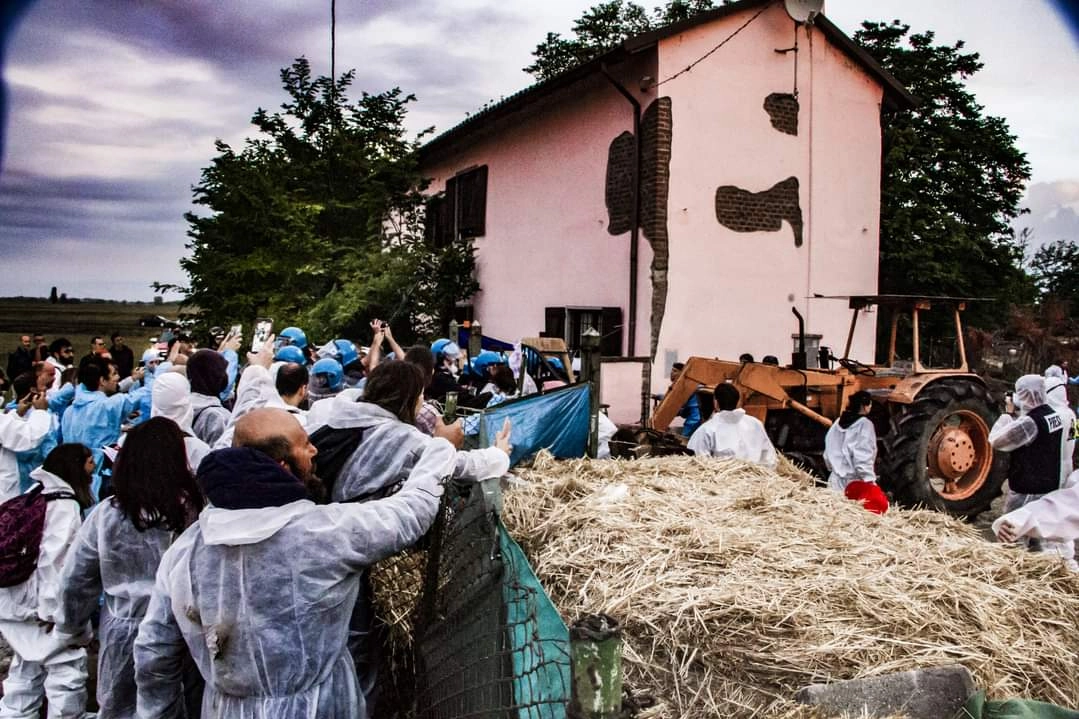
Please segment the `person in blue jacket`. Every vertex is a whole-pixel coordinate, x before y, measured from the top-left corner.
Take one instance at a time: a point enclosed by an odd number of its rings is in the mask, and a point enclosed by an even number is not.
[[[116,366],[101,358],[95,358],[79,369],[79,382],[72,405],[64,414],[61,424],[61,432],[65,442],[82,444],[92,451],[96,468],[93,480],[94,497],[100,496],[101,470],[104,448],[114,444],[119,440],[123,424],[150,388],[141,387],[131,392],[122,391],[130,388],[134,382],[141,380],[143,373],[141,368],[136,369],[123,387]]]

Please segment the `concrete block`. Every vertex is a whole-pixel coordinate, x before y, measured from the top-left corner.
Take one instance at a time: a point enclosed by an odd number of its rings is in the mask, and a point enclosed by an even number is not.
[[[817,706],[829,712],[854,716],[881,717],[902,714],[913,719],[945,719],[951,717],[960,709],[975,690],[973,679],[968,670],[960,665],[950,665],[866,678],[806,686],[798,691],[795,698],[800,703]]]

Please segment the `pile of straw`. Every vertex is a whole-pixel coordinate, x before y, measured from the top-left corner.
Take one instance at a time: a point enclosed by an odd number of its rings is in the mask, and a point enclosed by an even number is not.
[[[503,522],[524,548],[545,587],[568,622],[585,613],[604,612],[624,623],[626,682],[633,691],[649,693],[660,703],[642,717],[809,716],[788,702],[797,688],[810,683],[869,676],[933,665],[962,663],[992,697],[1023,696],[1074,707],[1079,705],[1079,579],[1050,559],[987,542],[967,525],[936,512],[892,510],[879,517],[813,483],[788,464],[775,473],[739,462],[686,457],[620,461],[555,461],[543,455],[518,475],[525,483],[506,492]]]

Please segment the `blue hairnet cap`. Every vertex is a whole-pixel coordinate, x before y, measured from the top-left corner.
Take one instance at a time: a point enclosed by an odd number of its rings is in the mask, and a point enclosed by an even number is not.
[[[297,346],[291,345],[287,345],[278,349],[274,357],[275,361],[291,362],[305,365],[306,359],[302,350]]]
[[[307,347],[307,339],[305,334],[299,327],[287,327],[277,334],[277,341],[283,345],[293,345],[301,349]]]
[[[504,358],[496,352],[489,350],[484,350],[477,355],[472,364],[473,368],[478,374],[482,374],[486,368],[493,365],[506,363]]]
[[[347,366],[359,359],[359,352],[355,344],[351,341],[347,339],[335,339],[332,344],[337,348],[338,359],[342,367]]]
[[[344,373],[342,365],[337,360],[330,358],[323,358],[314,363],[311,369],[311,374],[314,376],[325,377],[325,388],[332,391],[337,391],[343,388],[344,384]]]
[[[144,351],[142,355],[141,360],[144,364],[153,361],[160,361],[162,358],[162,354],[160,350],[153,348]]]

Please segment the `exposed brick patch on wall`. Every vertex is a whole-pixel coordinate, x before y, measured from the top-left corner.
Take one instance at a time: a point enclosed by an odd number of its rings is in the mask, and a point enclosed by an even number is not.
[[[654,101],[643,113],[641,125],[642,146],[640,187],[641,199],[641,225],[653,251],[651,270],[652,296],[650,353],[654,358],[657,348],[659,335],[665,311],[668,288],[668,268],[669,264],[667,215],[669,188],[669,167],[671,156],[672,122],[672,104],[669,97],[661,97]]]
[[[722,186],[717,189],[715,202],[717,219],[724,226],[737,232],[780,231],[784,220],[788,221],[793,230],[796,248],[803,244],[803,223],[799,197],[799,183],[797,177],[789,177],[765,191],[756,194],[734,186]]]
[[[631,231],[634,222],[633,211],[634,169],[636,142],[632,133],[627,131],[617,136],[609,146],[606,180],[605,198],[608,215],[608,232],[612,235],[619,235]]]
[[[765,98],[763,106],[770,118],[773,127],[783,133],[796,136],[798,132],[798,120],[799,104],[797,99],[793,94],[785,93],[772,93]]]

